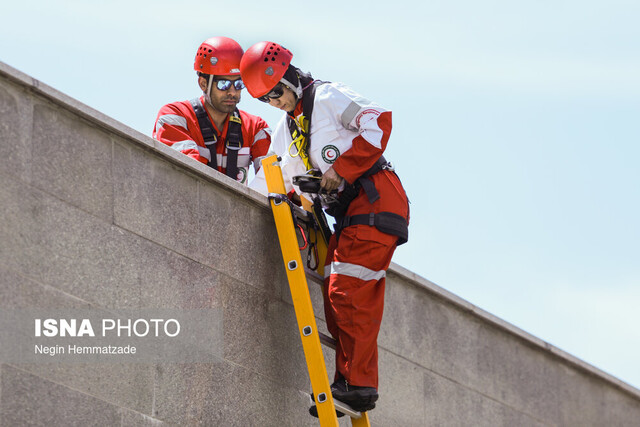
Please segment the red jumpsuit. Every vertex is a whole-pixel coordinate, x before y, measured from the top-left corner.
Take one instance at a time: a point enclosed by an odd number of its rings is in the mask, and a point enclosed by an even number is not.
[[[398,240],[397,236],[380,232],[376,227],[367,225],[353,225],[343,229],[339,239],[331,238],[325,268],[324,305],[328,329],[337,341],[336,356],[336,376],[340,374],[352,385],[378,388],[377,338],[383,313],[385,276]],[[311,120],[311,133],[308,154],[311,166],[325,173],[330,167],[349,183],[353,183],[372,167],[383,154],[391,132],[391,112],[359,95],[341,83],[326,83],[316,87]],[[381,198],[371,204],[363,190],[349,205],[347,216],[391,211],[409,221],[408,199],[398,177],[391,171],[383,170],[368,178],[372,180]],[[284,117],[274,130],[270,151],[277,153],[282,157],[281,165],[286,191],[300,190],[292,184],[292,177],[306,173],[307,167],[291,147],[292,138]],[[249,186],[266,194],[267,190],[263,175],[259,173]],[[297,117],[302,113],[302,100],[293,113]]]
[[[399,237],[379,231],[376,227],[367,225],[355,225],[344,228],[337,239],[335,233],[330,240],[325,268],[324,295],[324,307],[328,330],[337,341],[336,350],[336,379],[339,372],[350,384],[378,388],[378,362],[377,339],[383,314],[386,270],[389,266]],[[379,199],[371,205],[363,189],[349,205],[347,216],[383,212],[393,212],[409,220],[408,200],[399,178],[391,171],[383,170],[370,177],[380,195]],[[359,174],[341,168],[340,156],[333,166],[339,175],[348,180]],[[384,113],[389,114],[388,126],[381,124],[387,139],[391,129],[390,113]],[[365,144],[356,140],[353,145]],[[384,121],[384,114],[377,120]]]
[[[206,164],[211,160],[210,150],[206,148],[196,115],[189,101],[183,101],[165,105],[159,111],[153,133],[154,138],[199,161]],[[271,142],[271,131],[265,121],[261,118],[239,110],[242,126],[243,147],[239,150],[237,160],[238,172],[237,181],[247,184],[249,166],[253,162],[255,171],[259,170],[261,158],[265,156]],[[226,174],[226,163],[227,159],[225,142],[229,123],[228,117],[225,122],[222,130],[217,129],[215,124],[209,117],[218,137],[218,141],[216,145],[217,170]],[[199,100],[202,106],[205,98],[201,96]]]

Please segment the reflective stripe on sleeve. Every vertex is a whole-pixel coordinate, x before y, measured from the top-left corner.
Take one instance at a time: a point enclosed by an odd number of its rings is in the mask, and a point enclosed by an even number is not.
[[[210,149],[206,148],[207,147],[196,146],[198,150],[200,156],[204,157],[205,158],[209,161],[211,161],[211,154]]]
[[[254,137],[253,144],[263,139],[266,139],[271,133],[270,129],[268,128],[260,130]]]
[[[185,140],[181,141],[174,142],[170,147],[180,152],[188,150],[198,150],[199,155],[205,158],[210,161],[211,157],[210,150],[207,148],[198,146],[194,141],[190,140]]]
[[[348,276],[360,279],[366,281],[375,280],[379,280],[386,277],[386,270],[375,271],[359,265],[341,262],[332,262],[330,270],[325,267],[325,278],[326,278],[333,274],[336,274]]]
[[[254,171],[256,171],[260,170],[262,160],[268,156],[263,156],[256,158],[253,162],[254,167]]]
[[[158,118],[156,125],[155,132],[157,133],[160,128],[167,124],[181,127],[188,131],[186,118],[178,115],[167,114],[169,115],[163,115]]]
[[[345,129],[355,130],[356,129],[352,126],[350,124],[356,116],[361,109],[361,105],[355,102],[351,102],[347,108],[344,111],[341,116],[341,120],[342,124]]]

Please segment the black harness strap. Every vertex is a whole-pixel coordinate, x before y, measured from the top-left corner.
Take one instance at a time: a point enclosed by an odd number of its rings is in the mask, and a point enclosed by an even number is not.
[[[206,111],[198,98],[189,100],[195,113],[205,145],[210,151],[211,160],[207,164],[214,169],[217,169],[217,156],[216,151],[217,135],[213,126],[208,116]]]
[[[234,179],[237,179],[238,170],[237,165],[237,160],[238,152],[243,145],[242,132],[242,122],[237,107],[229,117],[229,122],[226,140],[227,158],[226,175]],[[206,148],[209,148],[211,159],[208,163],[209,166],[217,170],[217,152],[216,148],[218,136],[212,123],[211,122],[205,109],[200,102],[199,98],[189,100],[196,116]]]
[[[226,140],[227,156],[226,175],[234,179],[237,179],[238,172],[237,163],[238,153],[243,145],[242,136],[242,124],[238,109],[236,108],[232,115],[229,116],[229,122]]]
[[[291,134],[293,140],[296,136],[297,138],[297,133],[302,131],[298,128],[298,127],[295,121],[291,116],[287,115],[287,122],[290,134]]]
[[[320,85],[328,82],[318,80],[314,80],[303,92],[302,104],[303,108],[303,114],[308,121],[308,126],[304,135],[307,140],[307,147],[310,147],[311,120],[314,104],[316,88]]]
[[[316,88],[320,85],[329,82],[318,80],[313,80],[303,91],[302,99],[303,115],[307,121],[307,127],[306,131],[300,129],[291,115],[287,114],[287,122],[292,139],[295,139],[298,133],[302,134],[305,138],[305,144],[303,148],[306,152],[304,154],[308,156],[308,149],[310,146],[311,124],[311,118],[313,110]]]
[[[370,204],[372,204],[380,198],[380,196],[372,181],[366,178],[358,178],[358,182],[362,187],[367,195]]]
[[[327,213],[337,218],[345,215],[349,205],[358,195],[361,188],[364,189],[370,203],[372,204],[380,198],[380,196],[375,186],[369,177],[377,173],[385,168],[389,164],[382,155],[370,169],[369,169],[352,184],[345,183],[345,187],[338,199],[339,203],[338,205],[327,210]]]
[[[316,197],[313,202],[312,213],[315,223],[318,227],[319,231],[322,235],[325,242],[327,244],[329,243],[332,232],[329,226],[325,215],[322,208],[322,204],[320,198]]]
[[[391,212],[380,212],[378,213],[362,214],[337,218],[335,226],[336,235],[339,239],[340,232],[346,227],[354,225],[365,225],[374,226],[383,233],[398,236],[397,246],[402,245],[408,241],[408,226],[406,218]]]
[[[381,197],[372,181],[368,178],[384,169],[389,168],[389,164],[382,155],[374,165],[355,181],[353,185],[347,184],[340,196],[339,205],[326,211],[336,219],[335,230],[338,239],[341,231],[346,227],[354,225],[365,225],[374,226],[383,233],[394,235],[398,237],[397,245],[405,244],[408,240],[408,224],[407,219],[397,214],[390,212],[384,212],[364,214],[349,216],[345,215],[350,204],[358,195],[361,188],[365,193],[371,205]]]

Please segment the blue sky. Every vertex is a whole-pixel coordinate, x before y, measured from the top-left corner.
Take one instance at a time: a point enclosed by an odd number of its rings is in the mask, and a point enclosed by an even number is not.
[[[543,0],[534,2],[484,1],[385,2],[372,0],[364,4],[330,0],[311,6],[279,1],[266,2],[116,1],[22,1],[3,5],[0,33],[0,60],[145,134],[150,134],[158,109],[165,103],[199,95],[192,64],[198,43],[213,35],[233,37],[246,48],[262,39],[279,42],[294,52],[294,64],[324,80],[341,81],[393,111],[394,127],[386,157],[394,162],[412,201],[411,241],[397,250],[394,261],[478,306],[634,386],[640,388],[640,167],[640,5],[637,1]],[[262,116],[274,127],[282,112],[255,101],[245,92],[240,108]]]

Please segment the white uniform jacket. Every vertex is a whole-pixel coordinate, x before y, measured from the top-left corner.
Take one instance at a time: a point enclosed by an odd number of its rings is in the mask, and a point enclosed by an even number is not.
[[[323,173],[332,166],[337,173],[351,184],[372,166],[383,153],[391,131],[391,112],[363,97],[341,83],[326,83],[317,86],[311,120],[311,143],[309,149],[309,156],[312,166]],[[282,157],[281,166],[287,193],[293,189],[300,194],[299,189],[292,184],[292,176],[306,174],[306,168],[301,158],[297,156],[295,147],[291,146],[292,139],[287,123],[286,113],[277,125],[273,133],[269,154],[277,154]],[[262,168],[251,183],[250,187],[266,195],[267,189]],[[300,114],[300,102],[295,114]]]

